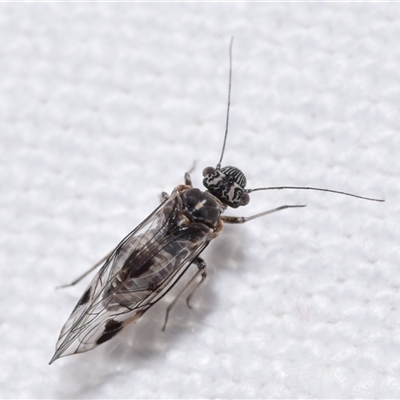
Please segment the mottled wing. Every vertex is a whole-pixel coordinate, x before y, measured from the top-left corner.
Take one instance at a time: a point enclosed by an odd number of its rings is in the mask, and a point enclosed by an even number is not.
[[[62,330],[56,346],[56,351],[51,362],[60,357],[89,350],[109,340],[130,323],[135,322],[145,311],[159,300],[178,280],[197,256],[201,253],[211,240],[209,228],[202,224],[191,223],[186,226],[177,223],[176,218],[182,206],[179,191],[175,190],[167,201],[160,206],[119,244],[96,275],[77,304]]]

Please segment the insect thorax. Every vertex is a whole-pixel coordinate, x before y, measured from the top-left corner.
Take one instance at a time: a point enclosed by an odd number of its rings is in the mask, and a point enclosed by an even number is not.
[[[209,191],[212,194],[223,203],[233,208],[237,208],[248,204],[250,199],[245,190],[246,183],[246,178],[242,171],[235,167],[227,166],[228,167],[218,168],[208,167],[204,169],[203,174],[204,177],[203,184]]]
[[[201,223],[214,229],[217,227],[222,209],[213,196],[196,188],[192,188],[182,192],[181,197],[183,202],[184,212],[189,219],[196,223]]]

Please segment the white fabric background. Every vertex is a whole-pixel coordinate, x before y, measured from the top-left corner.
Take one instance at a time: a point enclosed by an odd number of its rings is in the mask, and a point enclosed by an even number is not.
[[[399,157],[400,153],[400,4],[234,3],[4,4],[0,4],[0,134],[1,144],[0,195],[1,237],[0,398],[297,398],[400,397]],[[57,292],[54,288],[77,277],[111,249],[158,205],[160,193],[182,183],[183,173],[197,160],[193,181],[201,187],[201,169],[218,162],[225,124],[228,70],[228,47],[231,36],[235,36],[231,123],[224,165],[234,164],[246,172],[249,187],[273,185],[313,185],[387,199],[383,205],[332,194],[302,191],[254,193],[249,206],[226,214],[249,215],[285,204],[308,204],[306,209],[287,210],[241,226],[228,226],[203,255],[209,266],[207,282],[195,297],[190,311],[182,300],[173,311],[166,332],[161,332],[165,309],[173,295],[150,310],[138,323],[95,351],[64,358],[48,366],[60,330],[90,280]]]

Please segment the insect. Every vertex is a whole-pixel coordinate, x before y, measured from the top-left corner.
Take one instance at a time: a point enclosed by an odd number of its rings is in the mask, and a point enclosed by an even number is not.
[[[70,285],[76,283],[99,265],[103,264],[78,302],[60,333],[55,353],[49,364],[61,357],[88,351],[111,339],[127,326],[137,321],[147,310],[161,299],[177,282],[193,263],[198,269],[184,288],[167,309],[163,330],[165,329],[169,313],[177,300],[188,287],[195,286],[187,299],[188,306],[193,294],[206,277],[206,262],[199,256],[210,242],[219,236],[223,229],[223,223],[240,224],[279,211],[290,208],[306,207],[303,205],[286,205],[254,215],[246,217],[223,216],[228,207],[236,208],[247,205],[250,199],[249,194],[256,191],[280,189],[301,189],[331,192],[373,201],[384,201],[334,190],[309,187],[297,187],[289,186],[246,189],[246,177],[238,168],[231,166],[221,167],[228,134],[232,73],[232,40],[229,49],[229,74],[228,103],[225,132],[221,155],[216,167],[206,167],[203,172],[205,191],[193,187],[189,173],[185,173],[185,183],[175,187],[170,196],[164,194],[164,201],[107,256]]]

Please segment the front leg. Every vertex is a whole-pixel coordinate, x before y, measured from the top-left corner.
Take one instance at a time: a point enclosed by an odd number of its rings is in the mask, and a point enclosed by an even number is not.
[[[184,180],[185,184],[191,187],[193,187],[191,178],[190,174],[194,171],[196,165],[196,161],[194,161],[192,166],[189,171],[186,172],[184,176]]]
[[[191,188],[193,187],[191,178],[190,173],[193,172],[196,163],[195,161],[192,167],[189,171],[184,174],[184,181],[185,185],[190,186]],[[161,197],[161,203],[169,198],[169,194],[168,193],[163,191],[161,194],[160,199]]]
[[[274,209],[263,212],[247,217],[225,216],[226,215],[221,216],[221,220],[226,223],[239,224],[241,224],[249,221],[255,219],[262,217],[266,215],[286,209],[291,208],[295,208],[304,207],[307,205],[283,205],[285,206],[281,206]]]
[[[187,185],[191,187],[193,187],[191,177],[189,172],[186,172],[184,176],[184,181],[186,186]]]

